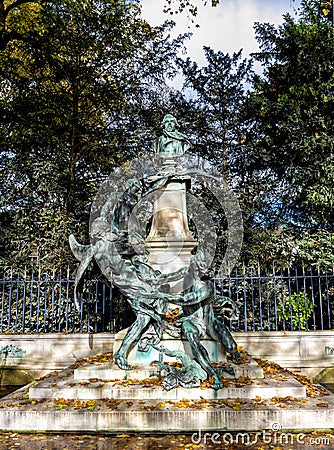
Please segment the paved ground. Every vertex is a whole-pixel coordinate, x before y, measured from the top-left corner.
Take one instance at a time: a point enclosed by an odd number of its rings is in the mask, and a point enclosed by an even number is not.
[[[271,432],[261,436],[253,433],[244,436],[227,433],[220,436],[200,436],[176,435],[152,436],[128,435],[106,436],[78,435],[22,434],[12,433],[0,434],[0,449],[46,450],[77,450],[81,449],[90,450],[94,449],[99,450],[174,450],[188,449],[239,450],[249,449],[254,450],[287,449],[296,450],[314,449],[322,450],[326,449],[330,450],[334,448],[334,435],[328,432],[306,434],[284,434]]]

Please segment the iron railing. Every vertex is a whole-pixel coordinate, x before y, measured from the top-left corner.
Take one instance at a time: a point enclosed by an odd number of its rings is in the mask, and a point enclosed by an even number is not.
[[[0,319],[0,332],[27,333],[84,332],[93,332],[114,331],[114,320],[111,306],[118,299],[113,299],[113,290],[100,280],[92,278],[85,282],[83,290],[83,299],[79,310],[75,309],[74,299],[74,284],[75,276],[67,270],[58,272],[54,271],[52,273],[26,272],[15,274],[11,272],[3,274],[0,281],[1,292]]]
[[[0,279],[0,333],[46,333],[65,332],[69,333],[80,332],[115,332],[129,325],[134,317],[128,304],[117,288],[111,286],[105,281],[89,275],[81,288],[83,298],[78,311],[74,304],[74,275],[68,271],[48,273],[32,272],[15,273],[11,272],[4,273]],[[324,330],[334,329],[334,267],[323,267],[316,265],[311,267],[259,269],[261,268],[234,269],[227,277],[214,279],[215,293],[230,297],[238,304],[240,315],[237,321],[227,323],[233,331]]]
[[[239,321],[229,323],[231,329],[237,331],[288,331],[329,330],[334,329],[334,267],[316,265],[307,267],[303,266],[292,268],[273,267],[261,270],[260,267],[236,269],[226,277],[215,279],[215,290],[233,299],[239,307],[240,312]]]

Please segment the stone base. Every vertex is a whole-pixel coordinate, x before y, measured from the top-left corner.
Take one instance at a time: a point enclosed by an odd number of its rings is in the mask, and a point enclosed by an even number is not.
[[[146,248],[149,254],[148,264],[156,270],[159,270],[165,274],[174,272],[189,265],[191,257],[195,256],[192,253],[198,244],[193,238],[184,236],[183,239],[173,239],[172,236],[169,240],[160,238],[148,240],[146,242]],[[182,292],[182,284],[180,290],[175,292]]]
[[[133,371],[122,371],[112,364],[97,358],[92,360],[90,364],[84,364],[76,368],[69,368],[25,387],[5,397],[0,400],[0,431],[37,432],[63,432],[132,433],[158,432],[163,433],[195,433],[201,432],[220,433],[238,431],[280,430],[310,430],[329,429],[333,427],[334,407],[334,395],[328,391],[313,384],[309,386],[311,397],[307,396],[305,386],[285,370],[265,370],[264,375],[254,360],[236,366],[238,379],[222,378],[224,388],[214,391],[206,381],[200,388],[179,388],[168,391],[162,389],[161,380],[155,376],[154,368],[138,368]],[[149,374],[149,378],[140,380],[133,379],[134,376],[145,376]],[[113,380],[108,379],[113,376],[120,378]],[[261,374],[263,378],[255,378]]]
[[[159,368],[155,365],[143,366],[139,365],[128,371],[120,369],[118,366],[112,363],[104,363],[99,365],[93,364],[86,364],[77,369],[74,370],[74,380],[88,380],[92,379],[107,380],[142,380],[160,376]],[[229,379],[244,377],[248,377],[251,379],[263,379],[263,371],[254,360],[249,362],[250,363],[237,365],[233,364],[227,364],[228,366],[233,367],[235,373],[234,377],[225,372],[223,373],[224,378]],[[164,371],[162,371],[162,375],[164,375]]]
[[[98,353],[103,353],[113,351],[114,334],[105,332],[96,334],[80,333],[73,334],[69,333],[23,334],[0,334],[0,347],[11,345],[21,348],[25,351],[25,356],[18,358],[7,359],[4,371],[11,369],[17,369],[27,371],[36,379],[54,370],[63,370],[78,360],[92,357]],[[310,331],[304,332],[300,331],[279,331],[233,332],[232,334],[238,345],[254,357],[272,361],[287,369],[296,371],[322,382],[321,377],[315,378],[324,369],[334,367],[334,361],[326,356],[325,351],[326,346],[334,347],[334,331]],[[329,381],[334,383],[334,372],[332,377]]]
[[[109,375],[112,369],[102,368],[101,372],[90,370],[91,377],[89,381],[83,380],[77,375],[85,374],[84,368],[75,371],[76,373],[63,377],[57,381],[57,377],[45,380],[29,388],[29,399],[53,399],[60,398],[64,399],[95,400],[108,399],[121,400],[157,400],[162,401],[171,400],[176,401],[204,399],[208,400],[229,399],[270,399],[274,397],[284,398],[290,396],[294,398],[304,398],[306,394],[305,387],[292,377],[287,375],[284,381],[258,379],[246,384],[237,380],[226,385],[223,389],[217,390],[210,388],[178,388],[167,391],[163,390],[161,386],[153,384],[159,381],[157,377],[142,381],[131,378],[132,383],[128,384],[117,381],[104,380],[95,376],[100,375]],[[142,369],[138,374],[144,374]]]
[[[150,432],[169,433],[197,433],[201,432],[220,433],[237,431],[284,430],[310,430],[329,429],[333,427],[334,405],[334,396],[327,391],[327,395],[315,398],[305,397],[305,387],[291,377],[275,379],[266,378],[250,385],[244,385],[236,383],[218,391],[209,388],[197,389],[181,389],[162,393],[160,386],[147,386],[144,382],[129,386],[95,380],[85,382],[74,380],[73,369],[69,369],[31,386],[23,388],[0,400],[0,430],[22,432],[74,432],[119,433],[129,432],[140,433]],[[145,400],[135,396],[144,391],[152,393]]]
[[[282,431],[292,430],[314,431],[318,430],[331,429],[333,425],[334,406],[332,402],[327,410],[318,408],[314,402],[310,403],[307,407],[288,409],[275,408],[254,410],[251,406],[248,410],[218,409],[197,409],[161,408],[155,409],[155,405],[146,405],[147,411],[143,410],[144,406],[132,401],[131,408],[127,407],[121,411],[98,410],[94,411],[76,409],[62,410],[46,410],[40,411],[35,408],[27,411],[8,409],[0,411],[1,430],[15,432],[60,432],[73,433],[77,432],[110,433],[172,433],[196,433],[196,438],[200,431],[214,433],[217,441],[217,434],[221,436],[226,432],[240,432],[270,430],[278,425]],[[280,435],[275,429],[272,438]]]
[[[86,364],[77,369],[74,370],[74,380],[80,380],[80,381],[93,379],[97,379],[105,381],[108,380],[141,380],[159,376],[159,368],[155,365],[141,366],[137,365],[131,370],[123,370],[113,363],[105,363],[100,365],[92,364]]]

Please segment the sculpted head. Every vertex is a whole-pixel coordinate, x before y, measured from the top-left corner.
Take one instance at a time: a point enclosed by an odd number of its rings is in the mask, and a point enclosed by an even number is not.
[[[124,191],[127,192],[135,194],[141,190],[141,184],[139,180],[135,178],[130,178],[132,179],[127,180],[124,185]]]
[[[172,115],[170,114],[166,114],[163,119],[162,124],[165,130],[171,132],[175,130],[179,125],[176,118]]]

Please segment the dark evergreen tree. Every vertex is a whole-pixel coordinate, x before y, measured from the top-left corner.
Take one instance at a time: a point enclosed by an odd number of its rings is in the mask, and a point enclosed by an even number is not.
[[[260,250],[269,250],[262,255],[269,259],[278,258],[285,260],[298,257],[309,260],[332,260],[334,248],[330,238],[334,225],[333,206],[334,202],[333,187],[333,144],[334,132],[333,121],[334,105],[333,26],[328,13],[324,12],[324,5],[317,1],[302,1],[299,20],[295,20],[289,15],[284,16],[284,24],[277,28],[268,24],[256,24],[255,28],[261,51],[254,56],[262,63],[264,70],[263,76],[254,76],[254,91],[251,96],[249,106],[255,120],[256,143],[254,150],[265,156],[262,172],[275,180],[276,188],[269,197],[266,193],[265,203],[273,205],[262,216],[266,231],[267,240],[260,234],[262,242],[259,246]]]
[[[73,261],[66,241],[71,231],[82,236],[88,227],[89,208],[100,180],[117,166],[139,152],[147,143],[147,130],[155,123],[163,108],[165,79],[175,73],[174,60],[183,38],[171,41],[167,38],[168,24],[154,28],[142,19],[138,3],[118,0],[87,0],[79,2],[65,0],[43,4],[30,22],[26,33],[27,39],[9,42],[3,53],[0,65],[1,85],[0,110],[2,124],[0,142],[2,171],[1,212],[5,226],[2,235],[2,261],[4,265],[25,263],[32,250],[39,249],[40,263],[46,266],[59,266]]]

